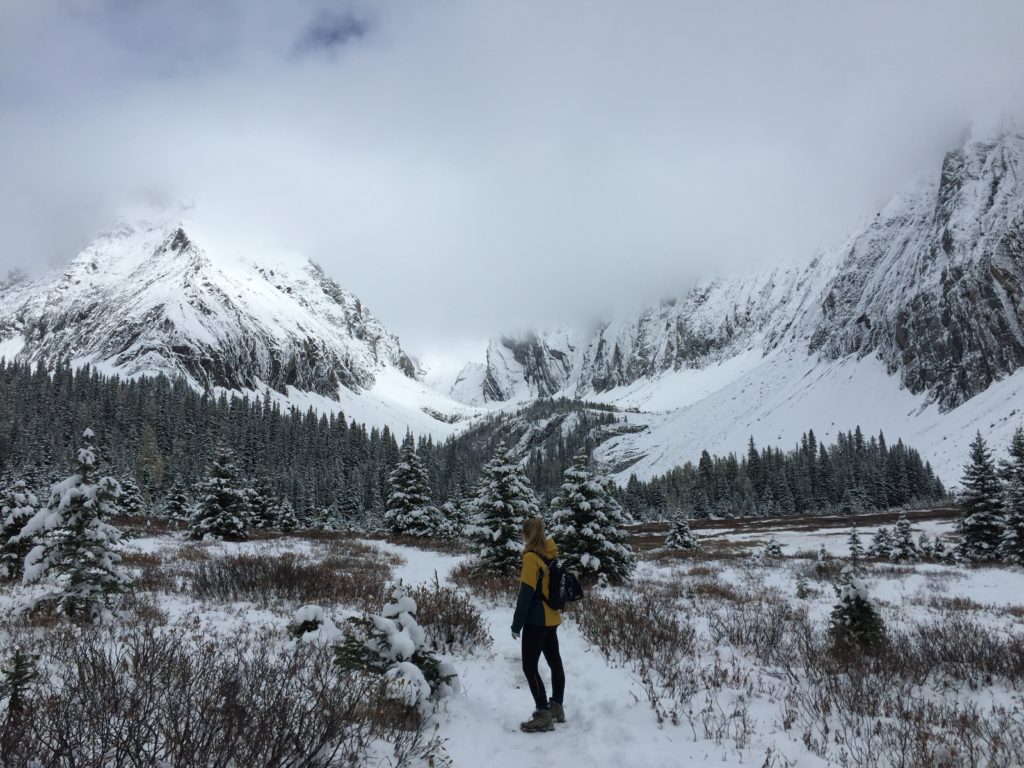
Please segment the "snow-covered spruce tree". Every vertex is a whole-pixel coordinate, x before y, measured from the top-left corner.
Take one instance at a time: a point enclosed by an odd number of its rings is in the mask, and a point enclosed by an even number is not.
[[[209,478],[196,484],[194,491],[196,503],[190,523],[189,537],[197,540],[208,538],[230,540],[242,540],[246,538],[247,500],[245,492],[235,468],[232,455],[226,448],[220,448],[211,468]]]
[[[552,535],[558,544],[561,561],[569,568],[579,568],[583,573],[615,581],[623,580],[631,574],[636,564],[636,557],[628,543],[627,534],[623,527],[628,521],[616,498],[609,477],[591,474],[588,468],[588,456],[582,452],[576,456],[573,466],[566,470],[559,495],[552,499],[551,506]]]
[[[451,540],[460,539],[464,536],[467,522],[466,515],[466,507],[462,500],[454,500],[448,499],[440,508],[441,519],[438,534],[439,538]]]
[[[680,514],[674,518],[665,543],[666,548],[672,550],[689,550],[698,549],[699,545],[690,528],[688,517],[684,514]]]
[[[796,595],[798,599],[807,599],[810,595],[810,587],[807,578],[801,574],[798,578],[796,584]]]
[[[865,555],[865,551],[862,544],[857,527],[854,525],[850,533],[848,538],[849,554],[849,558],[852,563],[857,564],[862,561]]]
[[[459,690],[457,674],[451,665],[439,659],[428,645],[425,631],[418,624],[415,618],[417,605],[400,583],[393,592],[392,603],[385,605],[382,614],[351,618],[347,621],[346,640],[334,648],[336,662],[341,670],[347,672],[369,672],[383,675],[388,682],[392,697],[407,706],[425,709],[429,701],[439,699]]]
[[[137,483],[131,477],[124,477],[119,482],[121,489],[121,493],[118,503],[122,514],[128,517],[141,517],[146,516],[148,512],[143,495]]]
[[[36,514],[38,502],[35,496],[28,490],[24,481],[17,481],[0,496],[0,578],[11,580],[20,580],[23,573],[24,560],[34,545],[33,538],[28,536],[22,538],[18,536],[30,519]]]
[[[762,557],[769,559],[781,559],[783,556],[782,547],[773,535],[765,545],[761,553]]]
[[[922,532],[918,539],[917,548],[920,554],[921,559],[928,560],[934,558],[934,547],[931,539],[926,532]]]
[[[888,558],[894,562],[915,562],[921,559],[919,550],[913,539],[910,523],[907,519],[905,512],[901,512],[895,526]]]
[[[477,556],[477,564],[480,570],[501,574],[513,574],[519,571],[523,548],[523,521],[539,514],[539,507],[526,475],[511,453],[501,445],[492,459],[485,465],[476,496],[470,503],[472,523],[468,526]]]
[[[890,529],[883,526],[878,529],[873,537],[869,552],[872,557],[885,558],[889,558],[892,547],[892,535]]]
[[[997,558],[1003,537],[1003,489],[990,452],[980,430],[970,447],[971,453],[969,463],[965,466],[960,500],[962,511],[959,527],[960,540],[958,549],[960,556],[967,560],[978,561],[989,561]]]
[[[273,529],[276,524],[276,513],[273,493],[264,477],[259,477],[252,486],[244,488],[245,493],[247,526],[262,529]]]
[[[282,497],[272,506],[273,516],[273,524],[271,527],[282,532],[290,532],[296,530],[299,526],[299,520],[291,503],[286,497]]]
[[[1024,428],[1018,428],[1013,435],[1009,451],[1009,459],[1002,461],[1001,472],[1004,483],[1003,508],[1003,531],[999,552],[1000,556],[1008,562],[1020,565],[1024,563]]]
[[[431,504],[430,492],[426,472],[417,454],[411,440],[407,440],[403,447],[400,460],[389,476],[389,491],[384,518],[385,525],[391,533],[423,537],[437,536],[441,525],[441,515],[438,509]]]
[[[111,477],[94,478],[97,456],[93,443],[94,433],[88,428],[83,434],[83,446],[77,451],[76,473],[51,487],[49,501],[26,524],[19,537],[36,537],[37,543],[26,558],[23,581],[29,583],[47,575],[59,577],[54,590],[40,598],[37,603],[54,602],[58,611],[69,617],[86,617],[97,623],[108,616],[106,605],[110,596],[126,590],[129,582],[118,566],[121,559],[116,549],[121,540],[121,532],[104,519],[118,513],[119,482]]]
[[[885,641],[885,628],[882,620],[870,599],[865,583],[854,575],[850,566],[845,566],[836,589],[838,600],[832,612],[830,622],[830,632],[834,651],[844,655],[855,648],[868,654],[879,650]]]
[[[177,479],[163,501],[162,510],[163,514],[174,527],[188,524],[191,517],[190,501],[184,485]]]

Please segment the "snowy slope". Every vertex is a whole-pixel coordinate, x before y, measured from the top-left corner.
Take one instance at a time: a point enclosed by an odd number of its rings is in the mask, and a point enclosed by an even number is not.
[[[106,372],[129,376],[160,373],[186,376],[195,386],[211,391],[243,391],[261,395],[269,387],[281,400],[345,413],[374,425],[388,425],[401,435],[408,427],[419,433],[451,434],[454,424],[475,412],[426,386],[418,379],[420,374],[395,337],[351,293],[342,289],[311,261],[285,254],[256,260],[212,249],[183,212],[143,211],[126,218],[87,247],[60,274],[5,289],[0,296],[0,354],[32,362],[91,364]]]
[[[491,341],[481,377],[472,366],[451,396],[470,403],[511,403],[549,395],[604,401],[642,412],[628,416],[647,430],[617,437],[601,446],[597,454],[625,480],[632,471],[643,478],[697,458],[703,448],[714,452],[743,451],[747,438],[790,449],[808,427],[825,439],[856,426],[904,439],[923,452],[946,482],[956,482],[970,438],[980,429],[1000,448],[1024,418],[1024,264],[1024,135],[1007,132],[994,141],[972,141],[947,155],[936,178],[916,181],[840,245],[816,256],[750,274],[704,281],[680,297],[612,321],[592,333],[557,331]]]

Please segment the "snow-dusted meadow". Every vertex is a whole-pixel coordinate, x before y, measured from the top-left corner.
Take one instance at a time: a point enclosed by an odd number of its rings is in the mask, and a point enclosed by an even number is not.
[[[287,657],[303,644],[288,631],[301,605],[318,605],[339,629],[347,618],[378,610],[386,582],[400,579],[407,587],[449,587],[469,595],[492,642],[451,643],[440,656],[459,672],[460,691],[439,701],[414,737],[398,728],[366,728],[348,759],[364,765],[530,766],[534,765],[669,766],[700,764],[731,766],[1007,766],[1019,764],[1024,737],[1024,570],[1010,568],[866,563],[861,572],[885,622],[894,651],[877,660],[831,665],[822,651],[849,528],[794,530],[781,520],[778,526],[743,532],[725,523],[695,531],[703,549],[694,555],[646,548],[632,586],[591,589],[581,606],[568,614],[559,635],[567,677],[566,722],[553,733],[523,734],[517,726],[533,709],[510,628],[516,584],[478,585],[451,576],[468,558],[456,548],[424,548],[380,540],[286,536],[236,543],[188,543],[180,531],[138,532],[122,546],[137,587],[113,627],[71,627],[40,618],[28,622],[17,609],[43,586],[0,586],[0,649],[17,644],[40,655],[35,685],[50,709],[60,710],[62,675],[55,650],[75,643],[112,650],[136,642],[139,628],[216,655],[232,648],[256,658],[263,652]],[[237,563],[251,569],[250,584],[217,580],[216,563]],[[933,537],[952,534],[951,520],[931,520],[913,526]],[[783,559],[754,558],[768,535],[782,544]],[[808,597],[796,597],[800,577],[809,584]],[[105,765],[94,751],[80,765]],[[126,715],[112,702],[109,722]],[[866,544],[874,529],[859,528]],[[129,652],[121,662],[141,665]]]

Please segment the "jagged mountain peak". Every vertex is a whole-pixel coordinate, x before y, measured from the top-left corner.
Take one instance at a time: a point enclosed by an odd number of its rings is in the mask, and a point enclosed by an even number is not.
[[[6,289],[0,328],[6,351],[20,343],[16,353],[29,360],[90,362],[126,375],[159,372],[184,375],[203,388],[299,390],[336,398],[341,386],[356,393],[372,386],[379,372],[389,367],[414,380],[418,371],[397,340],[353,294],[343,289],[312,261],[294,256],[254,259],[210,249],[181,211],[147,211],[142,215],[120,218],[115,226],[99,236],[58,273]]]

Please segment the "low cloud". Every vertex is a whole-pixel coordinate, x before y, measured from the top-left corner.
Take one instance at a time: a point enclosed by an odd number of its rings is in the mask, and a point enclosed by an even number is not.
[[[1018,44],[1024,6],[1018,3],[918,2],[651,3],[640,7],[617,3],[371,3],[165,0],[144,3],[42,0],[0,4],[0,228],[0,268],[59,264],[73,256],[125,204],[141,198],[186,201],[221,244],[241,252],[287,250],[309,254],[380,316],[414,352],[464,344],[512,330],[586,319],[684,290],[696,276],[767,266],[835,243],[917,174],[937,174],[943,153],[973,124],[1020,112],[1024,90],[1024,49]]]

